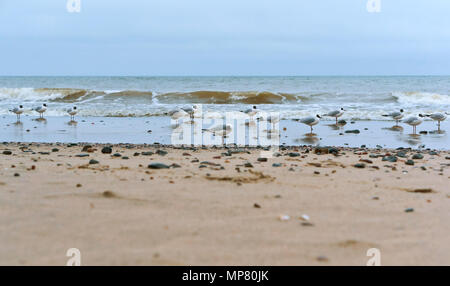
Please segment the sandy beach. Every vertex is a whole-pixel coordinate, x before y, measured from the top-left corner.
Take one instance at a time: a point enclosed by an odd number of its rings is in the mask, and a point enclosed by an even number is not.
[[[273,158],[261,159],[261,149],[229,148],[178,148],[162,145],[126,145],[23,143],[3,143],[0,148],[0,265],[66,265],[66,249],[77,248],[81,251],[83,265],[365,265],[368,259],[366,253],[369,248],[379,248],[382,265],[450,265],[449,178],[450,153],[446,151],[395,149],[284,147]]]

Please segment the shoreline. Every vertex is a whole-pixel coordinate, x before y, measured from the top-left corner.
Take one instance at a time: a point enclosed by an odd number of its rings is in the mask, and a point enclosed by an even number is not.
[[[53,142],[72,143],[80,142],[117,144],[126,142],[130,144],[159,143],[167,145],[172,143],[171,136],[174,130],[169,117],[76,117],[77,122],[72,122],[66,117],[51,117],[46,120],[37,120],[33,117],[24,117],[20,124],[15,123],[15,116],[0,116],[0,142]],[[437,132],[436,122],[430,121],[424,121],[418,128],[417,135],[411,134],[412,128],[404,124],[397,128],[392,121],[352,121],[348,120],[346,126],[335,126],[332,121],[323,121],[314,127],[313,136],[309,132],[309,127],[293,120],[282,120],[279,124],[279,145],[284,146],[301,146],[305,145],[326,146],[359,147],[363,145],[372,148],[388,148],[409,147],[417,149],[427,148],[445,150],[450,147],[450,137],[446,132],[450,126],[447,120],[441,123],[441,132]],[[212,142],[215,138],[205,133],[200,136],[204,142]],[[208,128],[223,121],[214,122],[204,121],[204,128]],[[230,137],[224,140],[228,144],[238,143]],[[261,130],[257,138],[267,136],[266,130]],[[243,128],[247,131],[246,126],[236,124],[233,129]],[[249,134],[245,133],[245,144],[249,144]],[[220,145],[220,140],[215,142]]]
[[[65,265],[67,248],[78,248],[81,252],[83,265],[365,265],[369,258],[365,255],[369,248],[380,248],[382,265],[450,265],[449,226],[447,222],[450,218],[449,207],[450,151],[332,147],[281,147],[278,155],[262,160],[261,148],[179,148],[167,145],[26,143],[9,143],[0,146],[0,265]],[[103,147],[111,147],[110,153],[102,153]]]

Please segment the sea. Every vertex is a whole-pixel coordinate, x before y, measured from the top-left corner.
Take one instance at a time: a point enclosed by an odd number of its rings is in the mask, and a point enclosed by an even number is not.
[[[345,119],[358,120],[391,120],[383,115],[403,108],[406,115],[417,115],[421,113],[442,112],[450,112],[450,76],[269,76],[193,76],[147,77],[119,76],[115,77],[105,76],[59,76],[51,77],[31,76],[0,76],[0,115],[11,114],[10,109],[22,104],[26,110],[24,114],[34,114],[33,108],[45,103],[49,106],[45,116],[66,116],[66,109],[76,105],[80,116],[95,117],[144,117],[165,116],[170,111],[200,103],[203,109],[214,112],[242,111],[254,105],[260,110],[279,113],[282,119],[294,119],[317,114],[323,114],[336,109],[345,108]]]

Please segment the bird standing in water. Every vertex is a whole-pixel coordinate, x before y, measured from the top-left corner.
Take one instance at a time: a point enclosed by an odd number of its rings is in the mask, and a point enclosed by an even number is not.
[[[9,111],[15,113],[17,117],[17,122],[20,122],[20,115],[23,113],[24,109],[22,105],[18,105],[20,106],[16,107]]]
[[[338,125],[338,118],[342,116],[343,115],[345,110],[344,109],[344,108],[339,109],[341,110],[335,110],[328,113],[323,116],[335,117],[336,121],[336,125]]]
[[[302,123],[307,125],[310,126],[311,130],[311,134],[313,134],[313,126],[317,125],[319,123],[321,116],[317,114],[315,117],[312,116],[300,119],[299,121]]]

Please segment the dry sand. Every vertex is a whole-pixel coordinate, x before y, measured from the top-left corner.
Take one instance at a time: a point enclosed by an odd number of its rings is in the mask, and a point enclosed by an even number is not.
[[[369,155],[396,154],[397,150],[339,148],[339,157],[332,154],[316,154],[309,147],[295,147],[280,151],[281,157],[269,158],[267,162],[257,162],[261,150],[250,149],[224,156],[225,149],[189,150],[140,145],[113,145],[113,153],[120,153],[122,158],[100,153],[104,145],[93,145],[91,149],[82,152],[83,145],[31,144],[12,143],[0,145],[0,265],[66,265],[66,249],[79,248],[83,265],[365,265],[368,259],[366,253],[369,248],[380,248],[382,265],[450,265],[450,226],[449,151],[442,151],[430,156],[429,151],[422,151],[424,158],[415,160],[415,166],[405,164],[406,158],[398,157],[396,164]],[[176,163],[181,168],[149,169],[148,164],[160,162],[169,165]],[[168,151],[168,155],[133,156],[137,152],[154,152],[159,149]],[[368,159],[363,169],[354,167],[362,159]],[[289,157],[290,152],[300,152],[300,157]],[[305,214],[310,217],[308,222],[298,218]],[[88,164],[91,159],[99,160],[99,164]],[[408,157],[418,152],[405,150]],[[281,215],[290,216],[289,220],[280,220]],[[89,157],[76,157],[77,154],[89,154]],[[8,149],[12,154],[1,154]],[[244,166],[248,161],[253,167]]]

